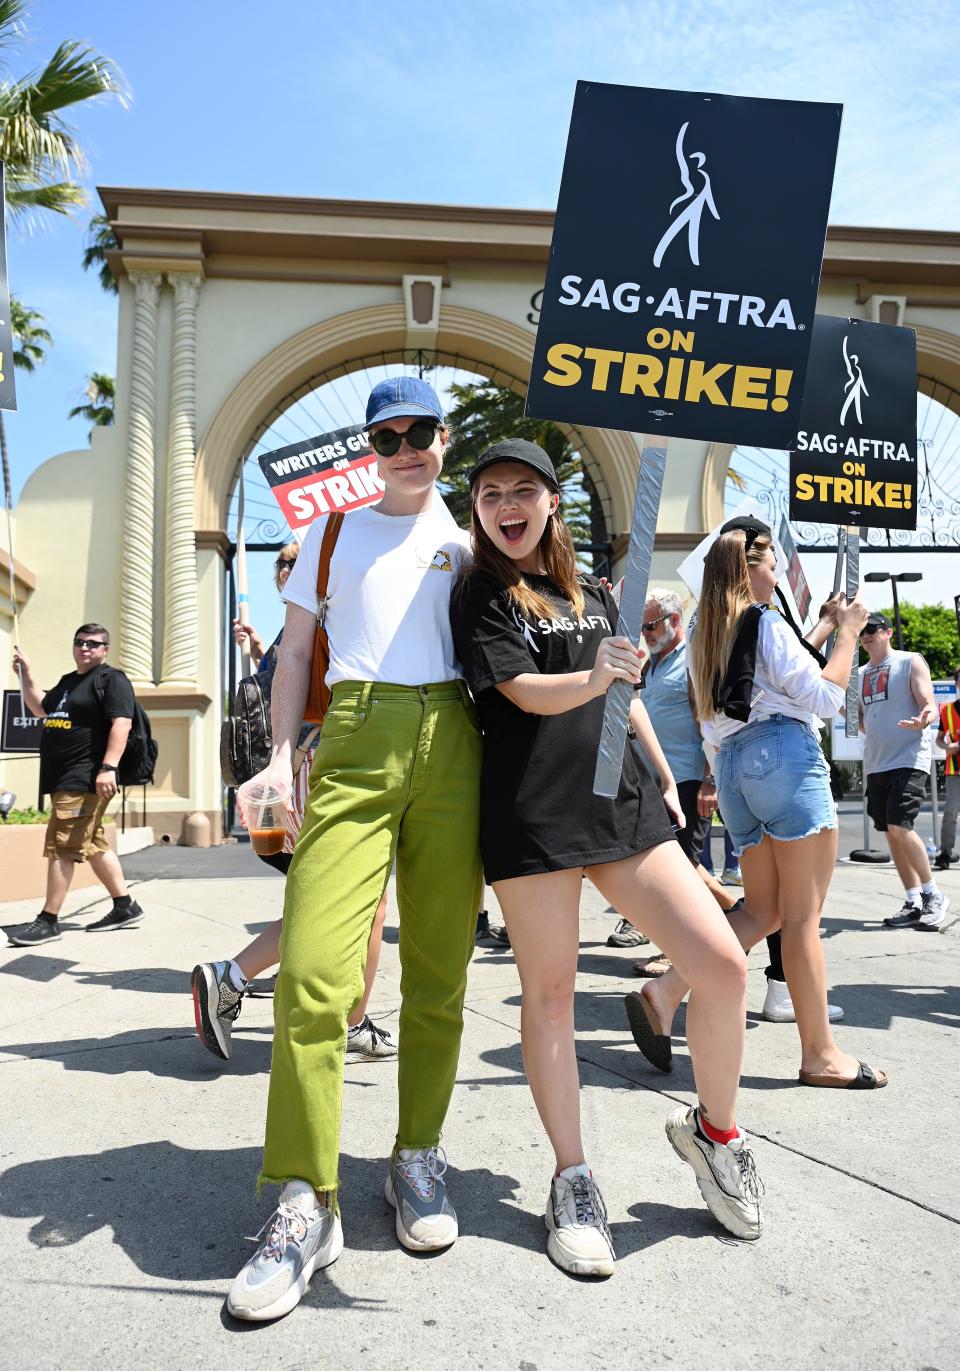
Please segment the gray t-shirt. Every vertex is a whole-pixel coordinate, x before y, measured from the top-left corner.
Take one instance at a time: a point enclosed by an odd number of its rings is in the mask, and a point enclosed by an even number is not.
[[[910,674],[914,653],[891,651],[878,666],[868,664],[860,669],[860,695],[863,706],[865,736],[864,751],[864,767],[866,775],[902,768],[908,768],[929,771],[931,763],[931,744],[928,730],[899,729],[899,721],[918,715],[919,709],[910,687]]]

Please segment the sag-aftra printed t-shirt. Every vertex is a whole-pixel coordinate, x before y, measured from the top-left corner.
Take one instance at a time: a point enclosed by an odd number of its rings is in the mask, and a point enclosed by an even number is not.
[[[617,608],[609,593],[593,577],[583,577],[584,609],[580,618],[548,578],[526,575],[527,583],[556,603],[556,617],[531,621],[521,615],[502,586],[487,573],[477,571],[457,590],[451,605],[455,645],[477,703],[483,734],[481,849],[487,881],[617,860],[674,837],[660,794],[633,744],[627,745],[618,797],[613,800],[594,795],[592,787],[604,709],[603,696],[559,715],[543,716],[523,712],[495,687],[524,673],[557,674],[591,670],[601,641],[616,632]]]
[[[135,701],[132,686],[123,671],[104,664],[84,673],[74,671],[67,674],[43,697],[42,707],[46,715],[40,740],[41,786],[45,794],[66,791],[93,793],[106,748],[112,721],[116,718],[133,718]]]
[[[345,514],[330,564],[326,621],[330,650],[330,665],[325,682],[331,687],[338,681],[373,681],[413,686],[456,679],[462,675],[455,657],[449,618],[450,593],[459,569],[469,554],[469,537],[457,525],[437,493],[430,510],[419,515],[392,516],[379,513],[375,507],[365,507]],[[282,599],[315,613],[317,572],[326,516],[312,523],[283,592]]]

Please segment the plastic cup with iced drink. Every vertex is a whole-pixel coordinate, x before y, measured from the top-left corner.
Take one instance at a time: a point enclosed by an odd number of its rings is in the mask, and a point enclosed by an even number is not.
[[[292,784],[281,780],[265,782],[255,778],[241,785],[237,791],[237,801],[244,823],[248,829],[253,849],[258,855],[267,856],[282,852],[286,835],[288,801],[292,792]]]

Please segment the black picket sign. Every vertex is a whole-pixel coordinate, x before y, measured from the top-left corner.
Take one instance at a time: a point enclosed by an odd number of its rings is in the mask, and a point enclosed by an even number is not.
[[[780,448],[795,434],[816,301],[842,110],[839,105],[723,96],[579,82],[572,116],[527,401],[530,415],[593,426]]]
[[[917,389],[916,335],[913,329],[817,314],[798,429],[790,444],[790,516],[793,521],[914,530],[917,523],[917,465],[916,399]]]

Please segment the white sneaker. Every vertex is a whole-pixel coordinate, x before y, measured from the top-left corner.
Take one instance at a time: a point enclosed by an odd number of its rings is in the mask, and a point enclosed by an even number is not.
[[[764,1187],[757,1174],[753,1155],[743,1131],[728,1144],[714,1143],[700,1130],[695,1110],[683,1106],[669,1117],[665,1126],[667,1136],[678,1155],[694,1169],[700,1191],[711,1212],[725,1228],[739,1238],[756,1240],[760,1237],[762,1219],[760,1202]]]
[[[448,1196],[443,1176],[448,1166],[443,1148],[438,1145],[434,1148],[400,1149],[392,1156],[385,1185],[385,1198],[396,1210],[395,1229],[398,1240],[409,1250],[436,1250],[451,1246],[458,1238],[458,1221],[454,1207]]]
[[[549,1233],[547,1248],[549,1257],[562,1269],[576,1275],[612,1276],[616,1258],[607,1221],[606,1208],[598,1187],[588,1168],[582,1165],[567,1168],[553,1179],[545,1213],[545,1223]]]
[[[921,894],[921,912],[916,924],[917,929],[923,931],[941,932],[948,926],[947,915],[950,908],[950,900],[938,890],[927,894]]]
[[[256,1236],[267,1232],[267,1237],[236,1277],[227,1298],[227,1310],[236,1318],[249,1321],[264,1321],[280,1317],[290,1312],[300,1300],[315,1269],[327,1266],[336,1261],[344,1248],[340,1215],[319,1204],[312,1186],[306,1181],[294,1179],[284,1183],[278,1208]]]
[[[796,1022],[795,1013],[787,983],[768,977],[766,994],[762,1013],[766,1020],[777,1023]],[[844,1018],[844,1011],[841,1007],[827,1003],[829,1022],[835,1022]]]

